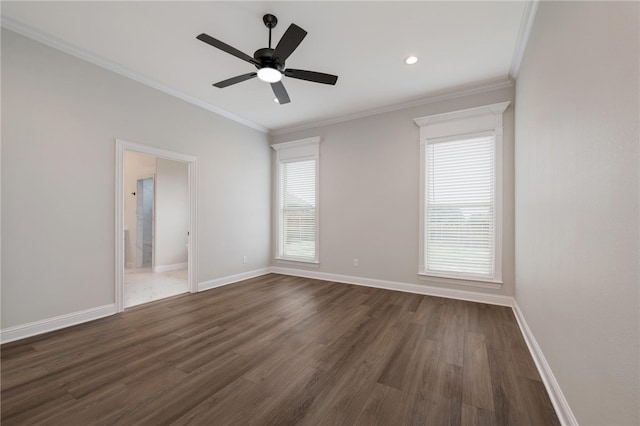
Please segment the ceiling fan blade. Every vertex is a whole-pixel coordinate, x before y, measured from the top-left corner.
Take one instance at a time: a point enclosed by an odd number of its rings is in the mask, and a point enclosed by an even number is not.
[[[284,63],[285,61],[298,46],[308,33],[303,29],[294,24],[291,24],[280,40],[274,51],[272,56],[279,59],[280,63]]]
[[[286,76],[298,79],[319,83],[334,85],[336,84],[338,77],[334,75],[311,71],[295,69],[287,69],[283,72]]]
[[[252,57],[227,44],[208,35],[204,33],[202,33],[195,38],[221,50],[234,56],[240,59],[255,65],[259,65],[257,61]]]
[[[248,80],[257,76],[257,72],[254,72],[242,75],[241,75],[224,80],[213,84],[213,86],[220,88],[222,88]]]
[[[286,104],[290,102],[290,99],[288,94],[282,82],[280,81],[275,83],[271,83],[271,86],[279,104]]]

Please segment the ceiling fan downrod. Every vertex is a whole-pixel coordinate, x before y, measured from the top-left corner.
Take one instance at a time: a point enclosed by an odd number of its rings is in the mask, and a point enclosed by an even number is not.
[[[272,30],[277,24],[277,19],[274,15],[270,14],[265,14],[263,17],[263,21],[265,25],[269,30],[269,37],[268,48],[271,49],[272,39]]]

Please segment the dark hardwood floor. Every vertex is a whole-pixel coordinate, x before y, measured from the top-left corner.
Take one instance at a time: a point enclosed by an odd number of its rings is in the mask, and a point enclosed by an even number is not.
[[[272,274],[197,294],[187,294],[129,309],[125,313],[1,346],[1,421],[3,426],[31,424],[72,425],[188,424],[199,425],[439,425],[454,424],[553,425],[559,423],[510,308]]]

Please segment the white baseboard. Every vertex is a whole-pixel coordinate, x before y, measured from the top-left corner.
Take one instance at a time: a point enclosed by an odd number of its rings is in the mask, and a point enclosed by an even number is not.
[[[508,296],[488,294],[455,289],[451,289],[419,284],[404,283],[352,276],[289,268],[277,267],[271,267],[270,272],[275,273],[323,280],[357,285],[412,293],[433,296],[476,302],[509,307],[513,306],[513,298]]]
[[[156,273],[160,273],[178,270],[188,269],[188,262],[184,262],[182,263],[173,264],[165,265],[157,265],[152,268],[153,272]]]
[[[267,267],[268,268],[263,268],[232,275],[198,283],[198,291],[202,291],[211,289],[223,286],[244,280],[260,276],[265,275],[271,272],[271,268]]]
[[[115,304],[111,304],[76,312],[62,315],[51,318],[20,325],[0,330],[0,342],[2,344],[53,331],[112,315],[117,313],[117,309]],[[204,282],[198,284],[198,291],[206,290],[230,284],[270,273],[270,269],[268,267],[220,278]],[[187,263],[183,264],[176,264],[182,266],[179,268],[175,265],[167,265],[173,268],[168,270],[182,269],[187,267]]]
[[[516,318],[531,354],[543,381],[561,424],[565,426],[577,426],[578,423],[545,357],[526,321],[517,301],[514,300],[513,309]]]
[[[549,365],[526,322],[515,298],[507,296],[486,294],[468,291],[405,283],[319,272],[317,271],[278,267],[271,267],[269,272],[287,275],[379,288],[440,297],[511,307],[514,313],[533,359],[561,423],[565,426],[577,426],[578,422],[572,412]]]
[[[529,327],[517,302],[514,298],[507,296],[486,294],[461,290],[390,281],[305,270],[279,267],[267,267],[199,283],[197,291],[203,291],[271,273],[294,276],[406,292],[504,306],[512,307],[519,326],[558,416],[562,425],[570,426],[579,425],[542,351]],[[6,343],[90,321],[115,314],[117,310],[115,304],[111,304],[29,323],[0,330],[0,343]]]
[[[0,330],[0,343],[5,343],[52,331],[90,321],[115,314],[117,312],[115,304],[111,304],[63,315],[47,319],[7,328]]]

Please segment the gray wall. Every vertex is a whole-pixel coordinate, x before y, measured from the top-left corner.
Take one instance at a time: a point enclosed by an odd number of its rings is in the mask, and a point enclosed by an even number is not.
[[[2,329],[13,326],[114,303],[115,138],[198,156],[199,160],[198,240],[199,244],[198,281],[202,282],[268,266],[270,253],[270,151],[266,135],[123,77],[3,29],[2,34],[2,291]],[[249,263],[242,264],[242,255],[248,255]]]
[[[639,168],[638,3],[584,2],[541,2],[518,78],[516,90],[516,298],[526,319],[580,424],[605,425],[639,424],[639,312]]]
[[[272,144],[316,136],[321,136],[319,172],[320,250],[320,265],[316,268],[306,268],[314,271],[415,284],[436,286],[494,294],[514,295],[514,221],[513,148],[514,144],[513,107],[509,106],[504,115],[504,170],[503,285],[500,290],[486,289],[454,284],[444,285],[437,281],[423,281],[418,278],[419,244],[419,129],[413,121],[417,117],[513,100],[513,87],[386,113],[350,121],[272,137]],[[304,269],[302,265],[283,264],[273,260],[272,265]],[[359,258],[359,267],[353,267],[353,258]]]

